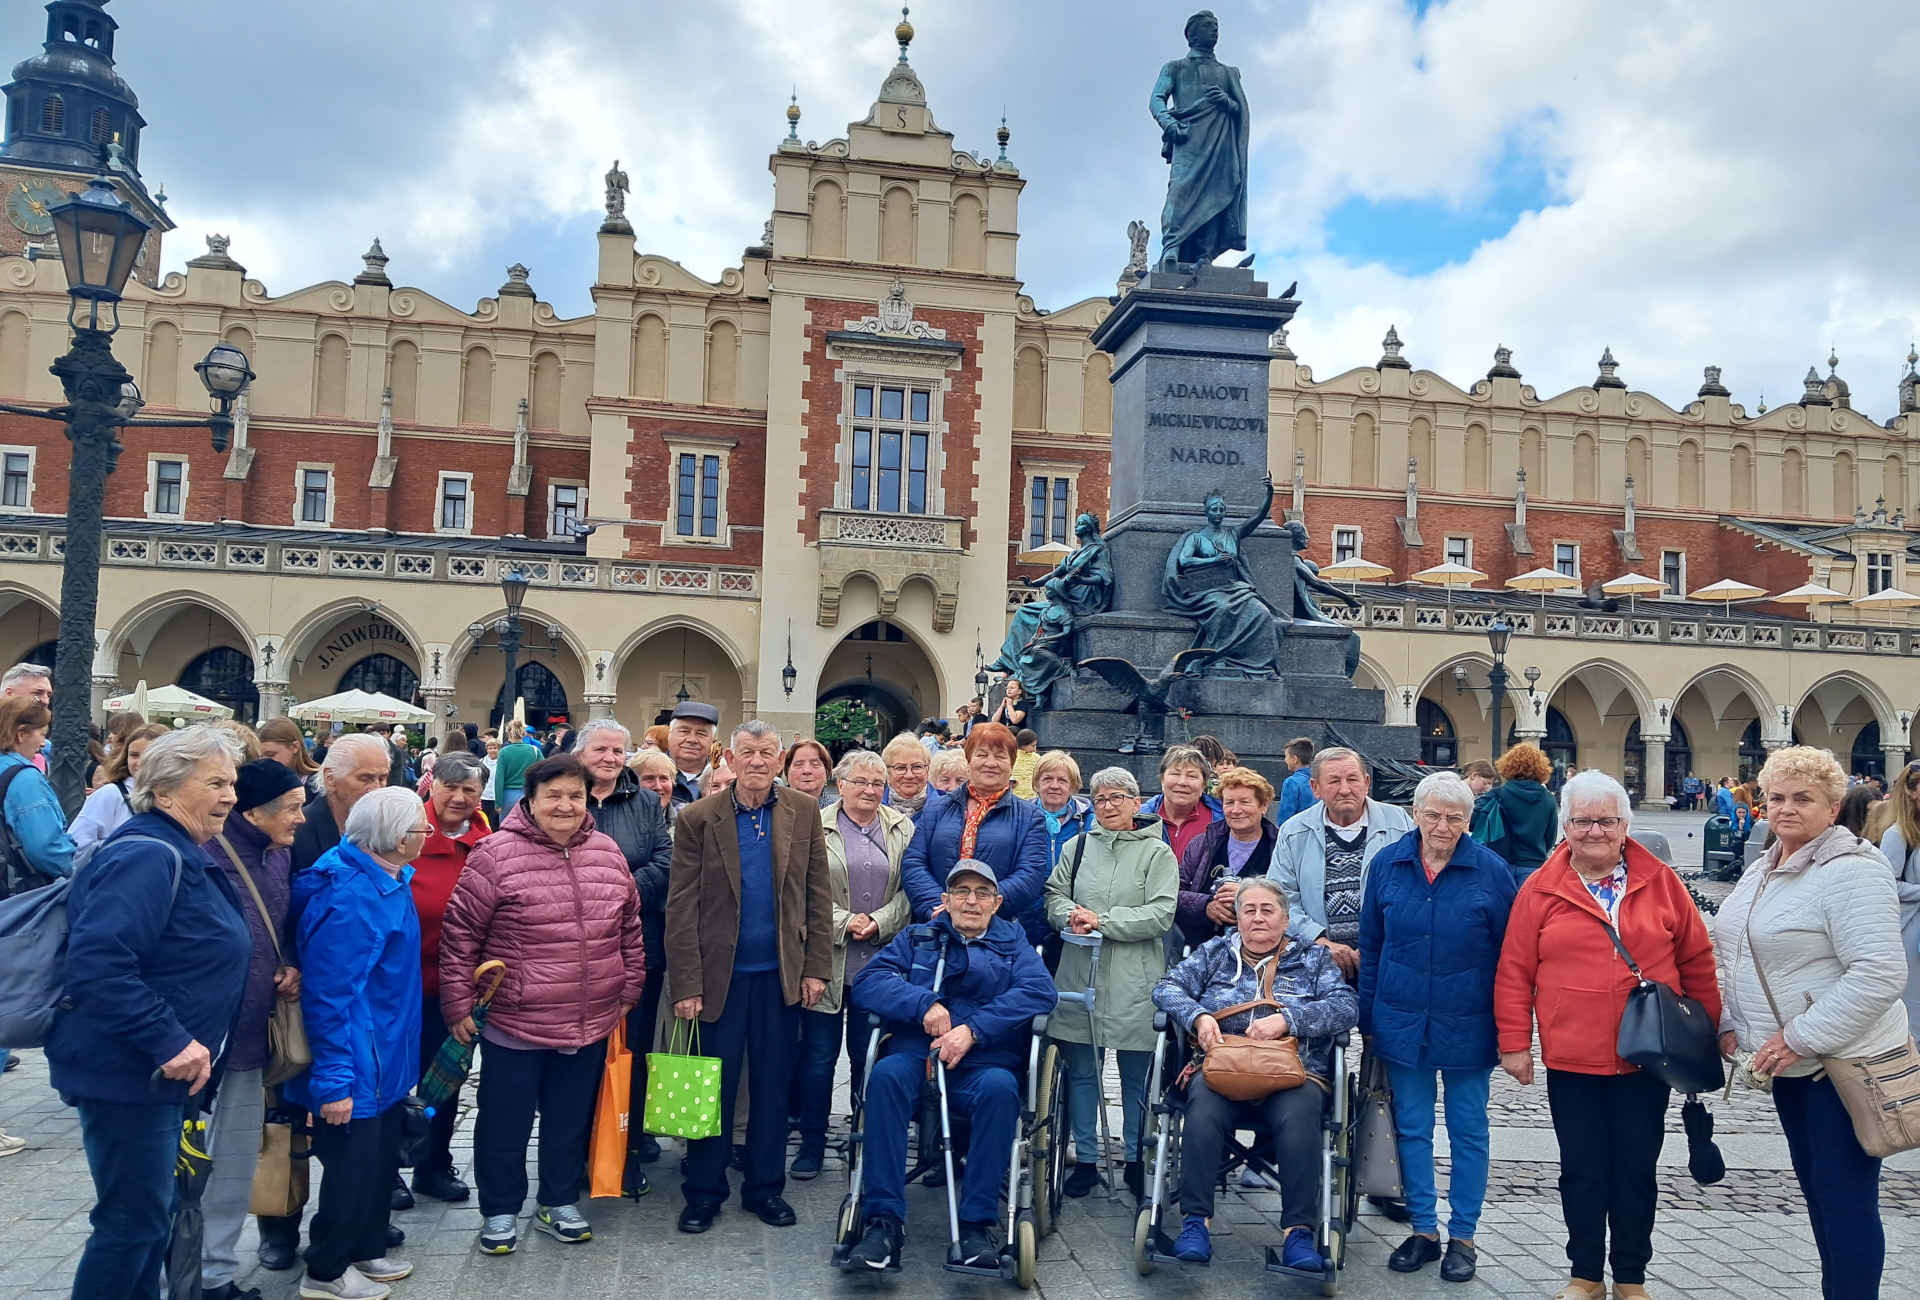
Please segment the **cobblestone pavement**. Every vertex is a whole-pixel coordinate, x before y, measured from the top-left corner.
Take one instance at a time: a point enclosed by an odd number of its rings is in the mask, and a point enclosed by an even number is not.
[[[520,1252],[503,1260],[475,1254],[478,1209],[427,1202],[394,1217],[409,1235],[401,1254],[416,1264],[415,1276],[395,1288],[399,1300],[503,1300],[667,1294],[694,1297],[932,1296],[966,1298],[1011,1294],[1012,1287],[943,1273],[945,1203],[940,1192],[912,1188],[906,1268],[880,1280],[842,1276],[827,1266],[831,1224],[845,1188],[845,1163],[834,1153],[819,1181],[788,1184],[801,1224],[785,1231],[767,1228],[732,1204],[709,1235],[688,1238],[673,1229],[681,1202],[672,1150],[652,1171],[654,1190],[641,1201],[591,1201],[595,1241],[566,1248],[525,1228]],[[1737,1167],[1715,1188],[1699,1188],[1677,1167],[1665,1168],[1651,1286],[1659,1297],[1817,1297],[1817,1258],[1776,1128],[1754,1167]],[[1549,1296],[1566,1274],[1550,1134],[1535,1133],[1503,1113],[1495,1116],[1491,1186],[1479,1236],[1480,1276],[1465,1286],[1443,1284],[1432,1267],[1410,1278],[1389,1273],[1384,1260],[1405,1230],[1363,1209],[1340,1293],[1363,1298]],[[1093,1300],[1098,1297],[1289,1297],[1310,1294],[1296,1282],[1261,1272],[1265,1246],[1279,1244],[1277,1193],[1257,1191],[1224,1195],[1216,1217],[1216,1258],[1210,1269],[1165,1263],[1145,1278],[1132,1265],[1132,1202],[1098,1195],[1068,1204],[1057,1233],[1040,1243],[1039,1294],[1049,1300]],[[48,1091],[43,1057],[26,1051],[21,1068],[0,1083],[0,1127],[30,1140],[28,1151],[0,1161],[0,1297],[39,1300],[67,1296],[92,1196],[76,1116]],[[1902,1259],[1920,1258],[1920,1161],[1891,1163],[1882,1188],[1891,1262],[1886,1296],[1917,1294],[1899,1279]],[[250,1268],[241,1279],[269,1300],[294,1297],[299,1275]],[[464,1164],[473,1115],[463,1114],[455,1151]],[[255,1237],[250,1224],[240,1253],[251,1264]],[[1740,1117],[1759,1127],[1766,1112],[1745,1108]]]

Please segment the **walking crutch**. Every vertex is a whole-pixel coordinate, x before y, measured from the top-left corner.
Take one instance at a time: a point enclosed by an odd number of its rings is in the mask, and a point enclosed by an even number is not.
[[[1094,1054],[1098,1105],[1097,1128],[1100,1150],[1097,1160],[1108,1199],[1118,1199],[1120,1182],[1113,1176],[1112,1139],[1105,1086],[1105,1051],[1099,1043],[1096,1020],[1097,984],[1100,958],[1104,937],[1098,929],[1083,935],[1065,931],[1061,932],[1062,942],[1089,950],[1090,962],[1087,985],[1082,992],[1059,992],[1057,998],[1059,1003],[1084,1006],[1088,1020],[1090,1049]]]

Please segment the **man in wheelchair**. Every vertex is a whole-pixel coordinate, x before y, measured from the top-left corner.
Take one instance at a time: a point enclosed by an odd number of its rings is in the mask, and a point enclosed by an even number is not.
[[[1172,1253],[1181,1261],[1204,1262],[1212,1258],[1208,1224],[1229,1141],[1235,1128],[1256,1127],[1273,1141],[1272,1162],[1281,1182],[1283,1243],[1281,1261],[1289,1270],[1318,1271],[1323,1263],[1315,1244],[1321,1173],[1320,1148],[1333,1042],[1357,1024],[1357,997],[1326,947],[1288,939],[1288,904],[1279,886],[1265,876],[1243,880],[1234,900],[1236,927],[1196,948],[1157,983],[1153,1002],[1196,1042],[1202,1057],[1231,1035],[1266,1043],[1293,1037],[1308,1081],[1271,1092],[1258,1101],[1234,1101],[1213,1091],[1198,1060],[1182,1075],[1186,1092],[1181,1147],[1179,1195],[1183,1224]]]
[[[982,1268],[998,1265],[998,1248],[992,1238],[1019,1120],[1030,1023],[1056,1005],[1055,983],[1020,926],[996,915],[1002,899],[992,867],[967,858],[948,871],[940,907],[930,922],[904,930],[868,963],[849,989],[853,1006],[881,1017],[887,1037],[871,1070],[864,1097],[863,1233],[851,1261],[879,1271],[896,1262],[904,1240],[908,1129],[936,1056],[944,1066],[951,1109],[971,1118],[971,1135],[958,1211],[960,1234],[958,1264]]]

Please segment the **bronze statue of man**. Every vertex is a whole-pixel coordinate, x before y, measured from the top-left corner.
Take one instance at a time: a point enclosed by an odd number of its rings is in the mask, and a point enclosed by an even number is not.
[[[1169,62],[1162,69],[1150,95],[1150,111],[1163,130],[1162,156],[1172,167],[1161,225],[1164,268],[1210,263],[1220,252],[1247,248],[1249,113],[1238,70],[1214,59],[1218,35],[1218,20],[1211,11],[1200,11],[1187,20],[1184,31],[1190,47],[1186,57]]]

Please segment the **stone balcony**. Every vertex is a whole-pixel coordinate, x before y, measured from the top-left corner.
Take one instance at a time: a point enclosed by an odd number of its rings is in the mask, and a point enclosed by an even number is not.
[[[842,590],[846,581],[861,575],[873,581],[879,591],[879,617],[889,617],[896,611],[903,585],[916,578],[929,582],[935,594],[933,628],[941,634],[952,630],[956,617],[964,556],[964,520],[954,516],[908,515],[829,509],[819,511],[819,588],[817,621],[823,628],[837,625]]]

